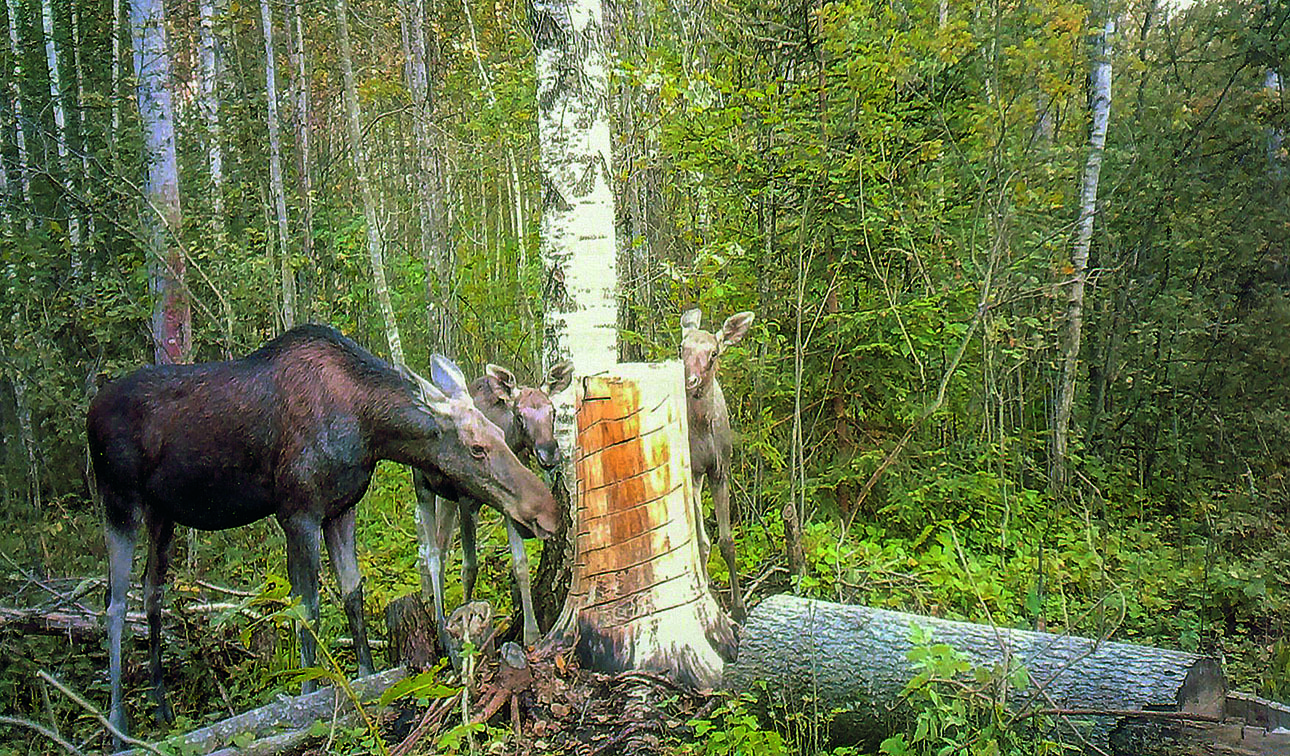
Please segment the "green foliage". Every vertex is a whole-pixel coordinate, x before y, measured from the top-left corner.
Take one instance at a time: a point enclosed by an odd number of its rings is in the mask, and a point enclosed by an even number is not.
[[[880,752],[888,756],[946,756],[960,753],[975,756],[1013,756],[1069,752],[1061,746],[1035,736],[1045,727],[1041,721],[1015,718],[1006,710],[997,694],[1002,689],[1022,690],[1029,686],[1028,674],[1022,666],[1007,670],[974,668],[955,648],[934,641],[926,631],[916,626],[911,629],[911,640],[915,645],[906,656],[918,672],[906,685],[902,695],[911,712],[912,729],[892,735],[881,743]]]
[[[738,435],[732,478],[741,571],[774,590],[1010,625],[1122,638],[1223,655],[1236,687],[1289,696],[1290,514],[1286,507],[1290,441],[1286,171],[1284,91],[1264,86],[1268,71],[1287,72],[1285,4],[1209,0],[1163,14],[1128,5],[1113,48],[1115,80],[1073,421],[1076,485],[1059,497],[1048,489],[1050,426],[1067,291],[1069,235],[1087,140],[1085,83],[1092,4],[1067,0],[973,6],[932,2],[734,0],[684,11],[659,1],[615,8],[613,61],[615,149],[626,351],[654,360],[675,356],[680,311],[700,305],[710,326],[739,309],[758,312],[752,334],[723,358],[722,381]],[[16,2],[19,50],[0,44],[6,93],[17,91],[23,118],[7,103],[0,149],[10,189],[0,241],[0,500],[3,585],[17,603],[44,605],[26,575],[53,581],[102,573],[102,540],[86,477],[83,419],[96,385],[151,361],[149,267],[138,231],[141,137],[128,75],[113,89],[111,15],[81,0],[56,4],[55,39],[81,60],[61,62],[68,89],[70,180],[62,183],[37,4]],[[535,74],[525,6],[511,2],[430,8],[432,131],[442,150],[455,283],[437,281],[422,259],[411,124],[417,113],[403,75],[403,23],[394,4],[353,2],[359,84],[396,320],[414,369],[437,350],[426,321],[427,296],[448,297],[458,317],[456,356],[470,374],[491,360],[533,379],[541,362],[541,302],[549,282],[536,251],[544,193],[537,171]],[[255,3],[235,2],[216,17],[225,74],[220,86],[227,234],[216,237],[203,118],[188,106],[177,124],[184,224],[176,235],[189,269],[196,360],[246,353],[281,331],[279,264],[266,194],[263,33]],[[193,721],[272,697],[296,663],[277,526],[261,523],[226,533],[179,533],[171,600],[197,595],[197,579],[257,590],[256,596],[167,645],[177,709]],[[312,312],[381,354],[385,327],[375,305],[364,220],[335,103],[340,101],[334,19],[324,6],[303,5],[314,136],[313,259],[304,259],[301,198],[290,198],[290,265],[317,276]],[[419,589],[408,472],[382,464],[359,510],[358,530],[369,617],[394,597]],[[908,693],[928,724],[891,742],[888,752],[936,752],[930,733],[983,750],[998,713],[959,686],[953,655],[928,649],[926,679]],[[0,705],[17,713],[46,711],[30,681],[39,663],[103,699],[102,650],[46,638],[5,636],[15,651],[0,660]],[[688,749],[801,750],[809,725],[785,713],[780,745],[732,700]],[[196,4],[168,4],[178,100],[195,90]],[[497,517],[484,512],[479,592],[506,612],[509,568]],[[782,578],[783,506],[792,501],[805,521],[806,570],[792,583]],[[32,199],[18,198],[16,124],[27,137]],[[320,636],[345,634],[343,611],[324,598]],[[94,725],[56,702],[54,716],[65,729],[87,733]],[[352,752],[375,746],[363,727],[336,740]],[[86,243],[72,248],[68,215],[85,218]],[[131,684],[131,714],[146,722],[144,687]],[[300,183],[295,160],[285,159],[288,186]],[[1021,746],[999,730],[999,753]],[[353,663],[336,647],[330,671]],[[709,568],[720,585],[726,565],[715,557]]]
[[[685,744],[679,749],[679,753],[706,756],[786,756],[789,752],[782,736],[774,730],[763,728],[757,716],[749,710],[754,700],[752,694],[732,695],[707,718],[689,720],[686,725],[693,729],[695,742]]]

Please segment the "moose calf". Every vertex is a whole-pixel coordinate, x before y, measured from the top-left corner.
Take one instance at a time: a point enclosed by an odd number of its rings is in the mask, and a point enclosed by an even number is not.
[[[525,465],[534,457],[542,468],[549,471],[559,467],[563,458],[554,434],[555,411],[550,397],[569,387],[573,371],[573,364],[566,359],[551,367],[541,387],[519,386],[513,373],[502,367],[490,364],[483,375],[471,384],[470,393],[475,403],[485,416],[500,428],[509,447]],[[448,650],[443,594],[443,561],[459,516],[461,528],[463,555],[462,572],[464,603],[471,601],[477,573],[476,532],[480,500],[423,471],[413,471],[418,503],[418,520],[424,593],[427,582],[433,595],[435,619],[441,641]],[[532,645],[540,638],[532,600],[528,561],[522,540],[532,533],[501,509],[505,521],[515,577],[522,606],[524,644]]]
[[[718,546],[729,569],[731,590],[731,614],[741,623],[745,616],[731,531],[728,476],[731,461],[733,437],[726,403],[716,375],[721,354],[728,347],[737,343],[745,336],[755,317],[753,312],[742,312],[729,317],[717,335],[701,329],[701,309],[690,309],[681,317],[682,333],[680,356],[684,366],[689,426],[689,445],[695,493],[695,503],[702,564],[706,565],[711,546],[704,525],[701,503],[701,486],[705,479],[711,490],[718,526]]]

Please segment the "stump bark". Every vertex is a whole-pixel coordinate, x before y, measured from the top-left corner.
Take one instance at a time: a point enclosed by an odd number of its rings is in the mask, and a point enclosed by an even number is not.
[[[552,642],[573,645],[582,666],[610,673],[632,669],[664,674],[680,683],[699,688],[715,686],[736,648],[735,627],[710,594],[705,566],[700,561],[689,458],[687,418],[680,362],[657,364],[619,364],[614,374],[585,377],[576,382],[577,445],[574,526],[575,555],[565,605],[548,637]]]
[[[726,668],[725,685],[736,690],[752,690],[764,682],[770,705],[834,715],[828,729],[835,742],[877,743],[897,726],[905,714],[901,691],[917,672],[907,655],[913,646],[910,629],[915,624],[929,631],[934,642],[952,645],[975,667],[1009,670],[1024,666],[1030,679],[1027,687],[1006,691],[1006,704],[1012,711],[1055,710],[1078,711],[1082,714],[1054,716],[1058,738],[1083,745],[1087,743],[1111,753],[1140,753],[1143,744],[1154,739],[1177,737],[1183,722],[1148,715],[1132,716],[1129,712],[1174,712],[1215,719],[1223,717],[1226,683],[1218,663],[1207,657],[1137,645],[986,626],[858,606],[829,603],[784,595],[769,598],[754,609],[741,633],[739,659]]]

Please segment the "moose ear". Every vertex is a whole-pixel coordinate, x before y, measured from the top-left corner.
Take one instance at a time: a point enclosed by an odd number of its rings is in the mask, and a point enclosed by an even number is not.
[[[467,392],[467,384],[464,376],[458,366],[449,359],[441,355],[434,354],[430,362],[430,375],[433,382],[447,397],[456,397]]]
[[[422,400],[427,406],[431,406],[446,401],[447,397],[440,389],[404,365],[400,364],[395,366],[402,377],[416,386]]]
[[[700,327],[702,315],[702,311],[698,307],[685,312],[681,318],[681,324],[683,333]]]
[[[546,380],[542,388],[545,393],[550,396],[560,393],[569,387],[573,373],[573,361],[565,359],[559,362],[549,369]]]
[[[485,369],[485,373],[494,380],[505,396],[507,398],[513,398],[516,392],[517,386],[516,378],[512,372],[503,367],[489,363]]]
[[[733,315],[725,321],[719,339],[719,346],[722,350],[741,341],[748,331],[755,318],[754,312],[745,311]]]

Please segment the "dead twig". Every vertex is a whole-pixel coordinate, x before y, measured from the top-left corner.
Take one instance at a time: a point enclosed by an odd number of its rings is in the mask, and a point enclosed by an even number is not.
[[[12,716],[0,715],[0,724],[4,724],[31,729],[55,743],[74,756],[82,756],[82,752],[55,732],[37,722]]]
[[[150,743],[133,738],[120,731],[102,712],[74,691],[67,687],[43,670],[39,670],[36,675],[41,679],[52,685],[75,703],[79,705],[93,716],[115,737],[123,743],[145,750],[158,756],[167,756]]]

